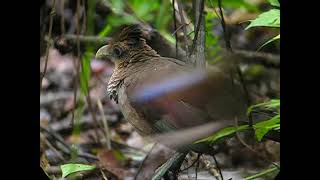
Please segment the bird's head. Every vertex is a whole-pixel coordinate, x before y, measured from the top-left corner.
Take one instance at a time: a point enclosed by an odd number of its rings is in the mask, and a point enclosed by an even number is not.
[[[136,55],[154,54],[157,55],[157,53],[150,47],[146,44],[146,40],[144,38],[143,29],[141,25],[135,24],[136,25],[131,25],[124,28],[118,36],[110,41],[109,44],[102,47],[97,51],[96,55],[96,59],[109,60],[110,60],[115,63],[116,66],[121,63],[124,62],[132,62],[136,60],[140,57]]]

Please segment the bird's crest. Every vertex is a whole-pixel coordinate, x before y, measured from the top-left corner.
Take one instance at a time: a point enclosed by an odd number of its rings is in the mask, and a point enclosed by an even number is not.
[[[131,44],[135,44],[140,41],[142,41],[144,40],[143,35],[143,30],[142,32],[143,27],[142,26],[138,24],[133,24],[135,25],[130,25],[125,27],[118,36],[117,41],[126,41]]]

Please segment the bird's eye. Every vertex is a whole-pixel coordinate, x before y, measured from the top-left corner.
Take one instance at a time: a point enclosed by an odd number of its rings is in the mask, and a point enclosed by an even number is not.
[[[121,48],[117,47],[115,47],[113,51],[113,52],[117,57],[121,56],[122,52]]]

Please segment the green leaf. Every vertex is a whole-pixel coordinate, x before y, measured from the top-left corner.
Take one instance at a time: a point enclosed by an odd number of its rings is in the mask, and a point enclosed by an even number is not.
[[[212,144],[218,140],[224,137],[230,136],[234,134],[238,131],[242,131],[250,128],[249,127],[248,125],[241,125],[243,126],[238,126],[238,128],[234,127],[228,127],[221,130],[220,130],[214,134],[204,139],[199,140],[193,143],[207,142],[211,144]]]
[[[270,101],[254,105],[249,107],[247,111],[247,115],[249,116],[253,109],[260,107],[258,108],[264,108],[269,109],[276,108],[280,107],[280,99],[271,99]]]
[[[268,11],[261,14],[255,19],[250,21],[250,23],[246,28],[246,30],[253,27],[263,26],[268,27],[280,27],[280,10],[278,9],[272,9]]]
[[[82,117],[84,109],[85,102],[84,101],[84,97],[83,93],[80,93],[80,95],[77,101],[75,113],[75,122],[73,128],[72,134],[75,135],[80,135],[81,130],[81,126],[80,121]]]
[[[258,50],[258,51],[263,47],[268,44],[276,40],[280,39],[280,34],[276,36],[264,43]]]
[[[81,91],[84,95],[88,95],[88,87],[90,76],[90,61],[92,56],[93,58],[93,52],[89,51],[86,51],[82,59],[82,67],[80,77],[80,85]]]
[[[268,0],[271,5],[273,6],[280,7],[280,4],[278,0]]]
[[[261,177],[273,172],[277,171],[279,169],[277,167],[273,167],[273,168],[268,169],[261,172],[257,174],[244,178],[243,180],[253,180],[259,178],[257,177]]]
[[[171,43],[175,44],[175,40],[176,41],[174,37],[166,31],[164,30],[159,32],[161,33],[160,34],[167,40]]]
[[[62,178],[64,178],[70,174],[81,171],[86,171],[95,169],[95,166],[82,164],[63,164],[65,165],[61,165],[60,167],[62,171]]]
[[[124,3],[122,0],[110,0],[111,6],[109,7],[112,7],[112,11],[117,14],[121,14],[123,13]]]
[[[264,136],[271,130],[279,129],[280,127],[280,115],[277,115],[272,118],[268,120],[257,123],[254,126],[253,124],[254,131],[255,129],[255,134],[258,141],[261,141]]]
[[[98,33],[99,38],[100,37],[104,37],[108,35],[112,29],[112,26],[108,24]]]
[[[113,27],[116,26],[120,26],[126,24],[138,23],[138,21],[133,15],[121,16],[117,16],[111,15],[113,16],[109,16],[107,19],[108,24]]]
[[[150,22],[154,20],[155,16],[155,15],[153,12],[159,9],[160,5],[161,5],[159,1],[141,0],[136,0],[132,1],[129,1],[130,4],[132,9],[136,15],[136,16],[145,21],[150,21]]]

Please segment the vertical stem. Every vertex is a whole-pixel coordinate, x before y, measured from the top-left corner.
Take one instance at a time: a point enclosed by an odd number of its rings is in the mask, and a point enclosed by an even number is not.
[[[219,13],[220,13],[222,27],[224,34],[224,38],[226,46],[227,49],[232,52],[232,50],[230,40],[229,34],[227,30],[225,22],[223,13],[222,9],[222,5],[221,0],[218,0]]]
[[[205,58],[205,16],[203,15],[204,13],[204,0],[194,0],[193,3],[193,7],[195,15],[195,23],[194,27],[195,31],[195,36],[193,42],[192,49],[190,53],[190,55],[192,58],[196,66],[196,67],[205,68],[206,63]]]
[[[175,9],[175,0],[173,0],[172,5],[173,14],[174,26],[174,32],[175,32],[177,28],[176,23],[176,17],[175,12],[176,14]],[[175,56],[177,59],[178,55],[178,40],[177,31],[175,34],[175,41],[176,39],[175,46],[175,52],[176,50],[175,54],[176,52]]]
[[[182,26],[183,31],[184,35],[185,46],[186,56],[188,62],[189,60],[188,61],[189,57],[188,59],[189,56],[189,52],[188,41],[187,37],[186,24],[185,19],[183,13],[183,11],[181,3],[178,2],[178,0],[176,0],[177,2],[180,15]]]
[[[65,23],[64,14],[64,10],[65,0],[61,0],[60,4],[61,14],[60,24],[61,28],[61,33],[63,37],[65,34]]]
[[[80,23],[80,17],[79,13],[80,9],[80,0],[77,0],[76,17],[76,36],[77,54],[77,58],[74,58],[75,73],[74,84],[74,97],[73,101],[74,105],[72,110],[71,125],[73,128],[75,124],[75,112],[77,100],[77,91],[79,79],[80,74],[79,69],[80,69],[79,64],[80,61],[81,63],[80,54],[80,39],[79,41],[80,29],[79,25]]]

